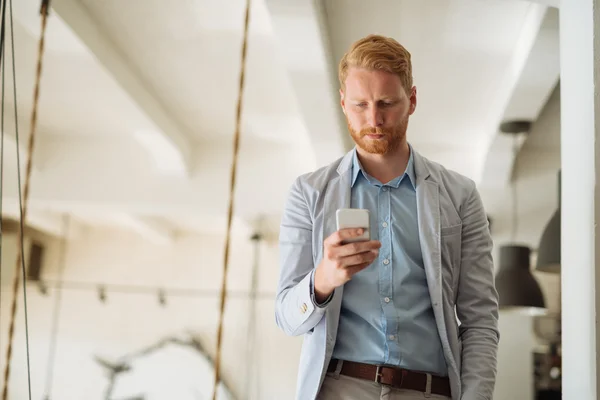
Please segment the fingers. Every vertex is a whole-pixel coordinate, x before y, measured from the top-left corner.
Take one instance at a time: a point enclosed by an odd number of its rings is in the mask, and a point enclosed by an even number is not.
[[[349,255],[351,256],[341,257],[339,260],[339,265],[344,268],[352,267],[358,265],[365,263],[370,264],[377,258],[379,250],[375,249],[357,254]]]
[[[337,269],[337,274],[342,280],[340,284],[350,281],[354,275],[359,272],[366,268],[372,264],[373,260],[368,261],[359,263],[360,264],[355,264],[347,266],[339,266],[335,269]]]
[[[363,229],[349,228],[351,229],[343,229],[333,233],[324,242],[324,251],[323,258],[318,268],[329,276],[329,280],[334,283],[336,287],[343,284],[351,279],[353,275],[372,264],[378,256],[381,243],[375,240],[342,244],[343,241],[362,235]]]
[[[377,258],[378,254],[378,249],[369,251],[345,257],[338,258],[333,261],[333,265],[335,269],[342,270],[347,270],[358,265],[364,264],[368,266]]]
[[[381,243],[376,240],[369,241],[350,243],[335,248],[335,255],[338,257],[344,257],[366,252],[373,250],[377,250],[381,247]]]
[[[325,245],[335,246],[341,244],[345,240],[354,238],[358,237],[364,233],[364,230],[361,228],[355,229],[357,228],[349,228],[345,229],[341,229],[335,232],[331,235],[325,240]]]
[[[376,258],[381,244],[379,241],[368,241],[366,242],[361,242],[351,243],[340,246],[325,246],[324,251],[324,257],[329,260],[339,262],[344,259],[349,257],[356,256],[366,253],[374,252]],[[357,264],[364,261],[355,262],[348,264],[348,261],[345,261],[345,265],[349,265]]]

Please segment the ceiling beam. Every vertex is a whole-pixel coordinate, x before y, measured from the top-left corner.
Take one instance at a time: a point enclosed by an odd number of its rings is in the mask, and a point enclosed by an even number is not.
[[[29,204],[32,209],[38,207],[58,212],[116,214],[128,214],[138,216],[152,216],[207,217],[207,222],[226,216],[229,196],[229,177],[231,169],[231,144],[221,142],[201,144],[195,151],[198,155],[198,170],[191,179],[176,179],[158,175],[148,168],[149,158],[130,138],[75,140],[57,138],[43,142],[43,151],[53,155],[43,171],[33,171]],[[288,189],[296,177],[307,172],[306,156],[312,150],[264,141],[254,141],[241,143],[235,194],[235,217],[250,221],[261,215],[267,216],[280,213],[288,193]],[[17,202],[16,174],[11,171],[6,176],[4,202]],[[144,225],[146,230],[163,231],[147,221],[138,222],[136,226]],[[256,199],[250,198],[256,193],[270,194]],[[111,154],[111,163],[106,163],[106,154]],[[160,232],[159,236],[169,236]]]
[[[56,237],[66,237],[73,238],[77,237],[83,233],[82,227],[75,224],[66,224],[64,215],[46,211],[40,209],[28,210],[27,220],[24,225],[28,228]],[[21,217],[19,212],[18,201],[13,198],[3,203],[2,216],[3,220],[9,220],[19,224]]]
[[[135,133],[136,137],[151,155],[160,168],[170,173],[179,172],[188,176],[192,170],[192,146],[190,138],[184,131],[178,122],[167,111],[156,95],[149,90],[147,85],[129,63],[127,59],[92,17],[82,2],[75,0],[53,0],[52,7],[56,12],[95,56],[99,61],[140,108],[156,125],[156,131]]]
[[[299,108],[304,120],[319,165],[327,164],[341,156],[351,148],[350,140],[344,121],[339,102],[337,78],[337,69],[334,65],[324,13],[323,2],[319,0],[266,0],[275,35],[278,39],[280,49],[295,93]]]
[[[493,105],[489,108],[495,112],[488,118],[489,126],[485,128],[487,139],[480,157],[478,164],[478,175],[474,180],[482,185],[487,185],[492,184],[498,180],[492,179],[485,175],[490,172],[486,170],[486,163],[490,154],[494,151],[498,151],[493,147],[504,143],[503,139],[498,140],[499,133],[498,128],[505,117],[506,111],[509,104],[522,75],[523,71],[539,32],[543,20],[548,7],[539,4],[531,3],[524,19],[520,33],[512,54],[506,73],[496,94],[490,101]]]
[[[537,34],[530,46],[530,50],[515,84],[500,121],[519,119],[535,122],[553,91],[558,81],[560,71],[559,50],[558,9],[548,8],[543,18],[540,22]],[[515,157],[524,142],[523,138],[519,141],[516,153],[513,144],[513,138],[497,129],[487,152],[480,186],[490,189],[496,188],[502,191],[511,181]]]

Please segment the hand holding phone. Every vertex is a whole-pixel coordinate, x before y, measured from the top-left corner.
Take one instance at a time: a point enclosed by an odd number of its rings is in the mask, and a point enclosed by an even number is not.
[[[315,272],[315,293],[317,302],[323,302],[335,289],[350,280],[352,276],[370,265],[377,257],[381,245],[379,241],[369,240],[370,236],[368,210],[350,211],[338,211],[336,217],[340,229],[325,239],[323,258]]]
[[[365,209],[346,208],[336,210],[336,220],[337,230],[352,228],[359,228],[363,229],[363,233],[357,237],[352,237],[344,240],[343,244],[364,241],[368,241],[370,238],[370,229],[369,210]]]

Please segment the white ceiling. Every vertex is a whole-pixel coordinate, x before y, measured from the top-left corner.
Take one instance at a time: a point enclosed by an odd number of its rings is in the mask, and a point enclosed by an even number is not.
[[[245,1],[227,1],[227,6],[218,1],[179,1],[166,7],[164,1],[133,0],[126,3],[118,0],[99,1],[81,1],[83,7],[98,24],[100,29],[124,57],[132,69],[148,87],[150,92],[159,99],[169,114],[184,127],[184,131],[194,139],[200,140],[228,138],[233,135],[238,92],[244,10]],[[282,143],[305,144],[307,135],[297,111],[294,97],[280,55],[277,51],[267,11],[262,1],[255,1],[251,10],[244,96],[244,134]]]
[[[140,127],[151,128],[152,123],[120,88],[111,75],[105,71],[89,50],[70,30],[55,13],[52,13],[47,28],[43,66],[43,79],[41,85],[37,131],[42,135],[84,135],[106,137],[107,135],[120,136]],[[20,119],[20,130],[24,134],[30,131],[29,122],[32,108],[39,33],[40,33],[39,2],[28,0],[15,2],[15,21],[14,30],[17,73],[18,108]],[[12,79],[6,79],[8,93],[12,93]],[[8,99],[9,108],[13,107],[12,95]],[[7,62],[12,59],[9,55]]]
[[[72,213],[91,224],[109,220],[159,240],[179,231],[222,231],[225,227],[242,38],[244,0],[180,0],[166,4],[158,0],[103,1],[81,0],[54,0],[48,26],[37,134],[36,167],[32,180],[31,208],[41,215]],[[547,52],[534,53],[546,10],[544,5],[514,0],[358,1],[254,0],[251,14],[242,133],[235,202],[236,226],[247,227],[263,215],[275,226],[292,179],[342,155],[350,147],[337,95],[337,62],[351,42],[371,32],[394,36],[412,52],[419,103],[409,128],[409,138],[420,152],[481,182],[488,159],[493,156],[498,124],[505,115],[518,115],[520,110],[535,118],[556,80],[551,74],[535,82],[537,97],[523,89],[532,79],[521,79],[537,69]],[[15,31],[21,137],[26,136],[31,108],[39,24],[39,0],[20,0],[15,9]],[[15,171],[7,174],[7,201],[16,204]],[[15,135],[9,123],[7,133]]]

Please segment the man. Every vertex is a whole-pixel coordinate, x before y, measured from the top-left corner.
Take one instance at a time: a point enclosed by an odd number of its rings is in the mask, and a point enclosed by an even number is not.
[[[485,212],[474,182],[423,157],[408,144],[406,136],[409,118],[414,113],[417,103],[409,52],[392,38],[370,35],[354,43],[341,60],[339,70],[341,104],[355,148],[339,160],[314,172],[299,177],[291,188],[282,219],[280,235],[281,268],[276,303],[276,323],[288,335],[304,335],[299,371],[297,399],[399,399],[450,398],[454,400],[492,400],[496,371],[498,300],[494,284],[491,237]],[[371,240],[352,244],[342,244],[345,239],[361,235],[356,229],[336,230],[335,212],[338,208],[367,208],[370,212]]]

